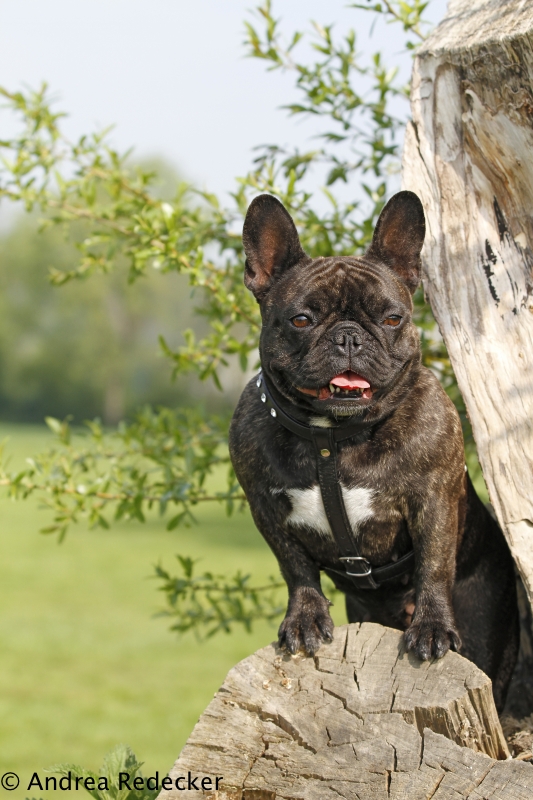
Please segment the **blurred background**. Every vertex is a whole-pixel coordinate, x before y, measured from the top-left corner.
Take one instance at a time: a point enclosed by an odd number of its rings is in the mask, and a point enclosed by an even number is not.
[[[96,770],[106,752],[121,740],[131,745],[145,765],[144,774],[168,771],[203,709],[233,663],[274,638],[275,630],[262,625],[252,634],[224,635],[204,644],[168,633],[164,618],[153,618],[159,607],[155,584],[148,579],[158,561],[170,565],[177,551],[194,554],[223,571],[241,568],[263,578],[277,573],[276,563],[245,513],[228,520],[219,509],[203,510],[196,528],[168,532],[155,516],[144,526],[125,522],[107,532],[76,529],[61,546],[36,532],[47,520],[34,502],[13,504],[2,496],[0,550],[0,769],[20,772],[22,786],[10,796],[23,799],[30,774],[57,762],[74,762]],[[316,132],[312,123],[293,122],[279,107],[294,100],[294,76],[268,72],[259,61],[244,58],[244,20],[251,17],[249,0],[151,0],[0,0],[0,84],[13,91],[47,81],[57,97],[57,108],[69,112],[64,127],[71,138],[115,124],[111,142],[122,151],[134,145],[132,161],[153,166],[161,176],[160,197],[170,196],[177,181],[184,179],[224,197],[235,188],[235,178],[249,170],[256,145],[273,142],[308,146]],[[223,394],[201,383],[171,381],[171,364],[159,352],[158,337],[161,333],[173,348],[180,343],[183,329],[199,326],[188,286],[180,275],[157,275],[128,286],[123,273],[52,288],[47,277],[49,268],[67,269],[76,262],[77,249],[56,230],[40,233],[37,216],[0,204],[0,435],[15,466],[49,444],[43,417],[101,418],[112,426],[143,403],[177,406],[194,402],[219,410],[232,407],[241,385],[229,385]],[[356,30],[361,51],[382,50],[408,80],[411,55],[397,51],[397,31],[379,22],[371,31],[372,16],[339,2],[285,0],[273,10],[287,22],[287,29],[308,28],[308,19]],[[445,0],[432,0],[425,16],[436,23],[444,14]],[[12,134],[14,121],[0,109],[0,139]],[[343,609],[337,608],[337,621],[343,622]],[[406,104],[397,113],[407,115]]]

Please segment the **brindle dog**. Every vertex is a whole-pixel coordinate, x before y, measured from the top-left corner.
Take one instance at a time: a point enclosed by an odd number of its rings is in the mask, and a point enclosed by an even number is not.
[[[255,378],[248,384],[237,406],[230,431],[230,450],[237,476],[247,496],[256,525],[275,554],[289,589],[288,610],[279,631],[279,643],[293,653],[303,648],[310,654],[332,636],[333,625],[319,579],[323,569],[345,594],[349,621],[373,621],[405,631],[406,645],[421,659],[443,656],[451,647],[470,659],[491,677],[497,707],[502,708],[517,655],[519,632],[513,563],[501,530],[477,496],[465,468],[462,432],[457,412],[432,372],[422,366],[418,331],[412,320],[412,295],[420,281],[420,254],[425,232],[424,212],[416,194],[401,191],[388,202],[378,220],[371,246],[365,255],[311,259],[302,249],[294,223],[280,201],[265,194],[251,202],[242,237],[247,257],[245,283],[259,301],[263,324],[259,343],[263,377],[276,406],[304,425],[321,428],[363,423],[358,434],[338,444],[338,472],[347,516],[361,555],[374,567],[396,561],[413,548],[416,563],[410,573],[381,584],[377,589],[359,588],[340,573],[339,551],[326,515],[318,482],[317,459],[312,443],[288,430],[264,405]]]

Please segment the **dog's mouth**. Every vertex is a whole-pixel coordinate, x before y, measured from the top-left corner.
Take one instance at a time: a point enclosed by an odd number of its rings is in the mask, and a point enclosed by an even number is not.
[[[298,388],[299,391],[306,394],[314,397],[320,400],[327,400],[334,399],[343,400],[358,399],[362,398],[368,400],[372,398],[373,390],[370,384],[363,376],[351,371],[347,371],[333,377],[326,386],[316,389]]]

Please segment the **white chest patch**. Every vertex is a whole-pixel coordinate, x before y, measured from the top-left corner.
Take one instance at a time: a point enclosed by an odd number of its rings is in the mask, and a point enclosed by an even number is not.
[[[326,417],[314,416],[315,417],[310,417],[309,422],[310,426],[316,427],[327,428],[332,427],[332,423],[330,419]]]
[[[325,538],[333,539],[331,529],[325,511],[319,486],[316,485],[309,489],[296,489],[288,490],[287,494],[292,504],[292,510],[285,521],[294,526],[311,528]],[[356,532],[361,524],[373,516],[372,505],[373,491],[359,486],[348,490],[342,485],[342,493],[347,514],[352,530]]]

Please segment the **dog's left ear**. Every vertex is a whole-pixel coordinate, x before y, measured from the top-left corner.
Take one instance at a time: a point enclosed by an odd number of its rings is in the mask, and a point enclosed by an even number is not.
[[[374,233],[372,242],[366,256],[383,262],[397,273],[413,294],[420,281],[420,256],[425,234],[425,218],[421,201],[415,193],[408,191],[401,191],[393,196],[387,203],[380,214]]]
[[[259,302],[263,299],[275,278],[304,258],[308,258],[302,248],[294,222],[282,203],[272,196],[267,194],[254,198],[248,210],[243,227],[243,242],[246,255],[246,266],[244,280],[246,286],[255,296]]]

